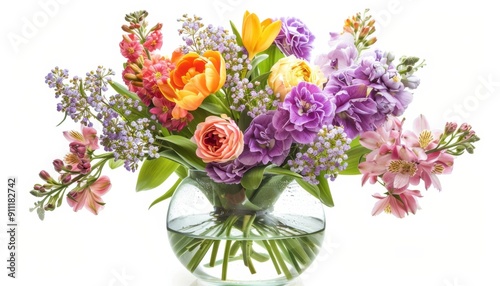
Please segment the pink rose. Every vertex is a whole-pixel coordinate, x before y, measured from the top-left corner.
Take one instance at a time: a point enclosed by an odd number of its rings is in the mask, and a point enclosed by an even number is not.
[[[196,155],[206,163],[213,162],[221,163],[233,160],[237,158],[242,153],[244,145],[243,133],[232,119],[223,114],[221,117],[213,116],[208,116],[205,121],[198,124],[192,139],[197,145]]]

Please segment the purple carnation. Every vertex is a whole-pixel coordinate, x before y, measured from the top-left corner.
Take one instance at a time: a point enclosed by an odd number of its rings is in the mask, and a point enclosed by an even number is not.
[[[377,113],[377,103],[372,98],[367,96],[368,88],[366,85],[361,84],[359,85],[355,85],[342,87],[339,91],[334,94],[334,102],[336,106],[336,113],[332,123],[337,126],[343,126],[345,132],[349,138],[353,138],[362,132],[374,130],[374,119],[373,115]],[[330,92],[329,81],[325,87],[325,92]],[[338,90],[338,86],[333,84],[332,88],[334,91]]]
[[[275,42],[278,47],[285,56],[293,55],[299,58],[309,61],[311,52],[313,48],[312,43],[314,41],[315,37],[307,27],[302,21],[296,18],[292,17],[285,18],[280,19],[282,23],[280,32],[279,33],[275,40]]]
[[[208,175],[214,182],[228,184],[238,184],[241,180],[246,171],[247,171],[252,167],[242,163],[237,159],[235,160],[222,163],[216,163],[212,162],[207,164],[205,169]]]
[[[254,166],[260,163],[264,164],[272,163],[280,166],[284,161],[290,150],[292,142],[291,138],[278,139],[274,137],[277,131],[272,122],[274,115],[277,111],[270,111],[254,118],[244,133],[244,141],[245,145],[242,153],[238,158],[239,161],[245,165]]]
[[[318,86],[307,82],[300,82],[297,86],[292,88],[285,98],[282,104],[278,109],[273,119],[273,124],[277,130],[276,137],[282,140],[291,136],[295,142],[306,144],[312,142],[323,125],[330,123],[334,115],[335,107],[331,97],[327,97]]]

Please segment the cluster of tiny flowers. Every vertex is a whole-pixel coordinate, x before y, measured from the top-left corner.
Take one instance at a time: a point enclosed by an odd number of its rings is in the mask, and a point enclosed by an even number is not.
[[[68,83],[64,82],[69,78],[68,70],[56,67],[45,77],[45,81],[49,86],[55,90],[55,97],[61,100],[57,105],[57,110],[64,113],[74,121],[79,122],[87,126],[92,126],[91,118],[94,117],[90,108],[99,109],[103,99],[103,92],[107,90],[107,81],[108,77],[114,74],[112,70],[106,69],[99,67],[94,71],[89,72],[84,80],[78,77],[73,77]]]
[[[235,76],[231,77],[231,86],[228,91],[232,100],[232,104],[230,108],[235,111],[240,112],[247,110],[247,115],[254,119],[257,116],[277,107],[279,101],[270,87],[267,86],[263,89],[255,89],[260,86],[260,82],[251,83],[245,78],[240,81],[237,73]]]
[[[69,78],[68,70],[55,67],[45,78],[45,83],[51,88],[55,90],[55,97],[60,99],[60,101],[57,105],[57,111],[65,113],[68,116],[75,122],[81,122],[87,125],[90,116],[89,106],[86,98],[79,92],[79,86],[82,79],[75,77],[66,82]]]
[[[104,107],[98,111],[98,116],[102,122],[103,128],[100,139],[105,151],[113,152],[116,160],[123,160],[125,168],[130,171],[134,171],[138,168],[138,163],[147,157],[154,158],[159,158],[158,147],[154,145],[154,131],[156,126],[154,122],[147,118],[140,118],[134,121],[123,121],[119,112],[125,117],[129,117],[134,110],[141,111],[141,106],[137,100],[132,100],[119,95],[111,96],[108,104],[112,107]]]
[[[323,174],[327,178],[334,181],[338,173],[346,169],[347,165],[347,156],[346,151],[349,150],[351,141],[341,127],[329,125],[323,126],[315,140],[311,143],[302,145],[301,152],[296,153],[295,159],[287,161],[291,171],[301,174],[305,180],[313,184],[319,184],[317,177]]]

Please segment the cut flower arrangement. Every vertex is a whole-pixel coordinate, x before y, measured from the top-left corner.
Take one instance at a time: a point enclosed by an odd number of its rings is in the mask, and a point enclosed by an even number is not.
[[[322,212],[322,205],[334,206],[330,188],[340,175],[361,175],[361,183],[379,183],[382,192],[372,195],[376,200],[372,214],[388,213],[400,218],[416,213],[422,193],[416,189],[422,182],[425,189],[434,188],[441,190],[439,175],[451,173],[455,157],[474,150],[473,143],[479,140],[469,124],[448,122],[441,131],[432,129],[423,114],[414,120],[412,130],[406,129],[404,114],[420,82],[416,73],[425,63],[417,57],[396,57],[391,53],[375,48],[374,21],[366,11],[347,18],[342,29],[331,33],[327,52],[312,59],[314,35],[299,18],[289,17],[261,20],[255,13],[245,12],[240,30],[232,21],[229,28],[206,25],[200,17],[184,15],[179,19],[182,44],[168,55],[160,51],[163,41],[161,24],[148,26],[146,10],[126,14],[122,40],[116,48],[125,57],[120,80],[114,79],[115,71],[101,66],[82,77],[71,77],[67,70],[56,67],[44,78],[58,100],[57,110],[80,125],[80,130],[62,132],[69,143],[69,152],[53,162],[56,177],[44,170],[39,173],[43,182],[35,184],[31,194],[39,198],[32,209],[42,219],[66,201],[76,212],[84,207],[96,215],[104,206],[103,196],[111,189],[111,178],[103,174],[105,166],[114,169],[122,166],[137,174],[136,191],[155,189],[173,175],[177,178],[173,185],[150,206],[171,198],[167,227],[172,248],[182,263],[200,279],[230,281],[233,264],[238,263],[252,276],[258,273],[258,264],[268,262],[279,281],[290,281],[304,271],[319,252],[325,220],[309,220],[294,224],[285,216],[275,212],[285,196],[295,189],[313,199],[312,208],[296,212]],[[172,204],[197,197],[197,190],[210,208],[205,221],[199,216],[180,215],[186,210]],[[179,194],[188,188],[187,195]]]

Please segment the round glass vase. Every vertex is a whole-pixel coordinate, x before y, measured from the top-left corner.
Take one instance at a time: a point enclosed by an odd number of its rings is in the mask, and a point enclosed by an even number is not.
[[[178,186],[170,202],[167,217],[167,228],[169,240],[173,251],[179,260],[198,280],[199,285],[287,285],[297,278],[314,261],[322,245],[325,226],[325,218],[322,204],[305,190],[290,177],[281,175],[265,175],[257,188],[250,190],[238,184],[228,184],[216,183],[208,177],[205,172],[192,171]]]

